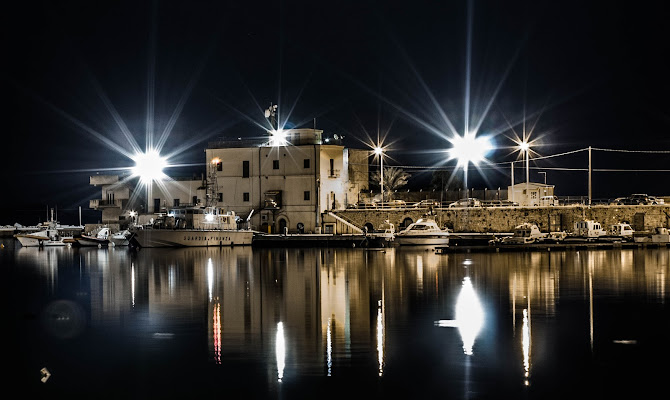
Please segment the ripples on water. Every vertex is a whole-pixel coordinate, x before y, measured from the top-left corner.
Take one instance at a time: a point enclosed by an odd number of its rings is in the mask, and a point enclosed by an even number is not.
[[[19,243],[4,239],[0,259],[5,275],[9,338],[4,344],[16,358],[9,376],[14,384],[30,394],[76,398],[188,398],[205,395],[263,398],[393,397],[398,398],[615,398],[622,394],[641,396],[663,387],[670,329],[667,302],[669,249],[508,253],[436,254],[429,248],[370,250],[314,248],[306,249],[200,248],[173,249],[21,248]],[[42,367],[50,374],[43,384]]]

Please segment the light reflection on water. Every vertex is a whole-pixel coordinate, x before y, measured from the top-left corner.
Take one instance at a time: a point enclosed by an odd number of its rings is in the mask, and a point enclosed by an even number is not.
[[[668,335],[668,324],[650,324],[649,320],[667,320],[666,300],[669,251],[665,249],[529,253],[438,254],[426,249],[393,248],[378,252],[359,249],[253,249],[248,247],[167,249],[81,248],[36,249],[7,246],[0,260],[12,263],[16,279],[30,275],[35,288],[25,291],[26,281],[12,292],[20,309],[39,300],[39,313],[52,310],[43,332],[23,320],[16,333],[39,336],[45,332],[77,332],[66,344],[74,349],[66,363],[53,348],[64,345],[59,336],[22,350],[26,368],[41,359],[53,374],[49,387],[66,392],[74,385],[94,389],[99,379],[83,379],[81,374],[94,374],[84,366],[91,356],[103,358],[113,366],[132,364],[126,383],[118,386],[117,391],[133,391],[138,380],[146,380],[156,393],[177,393],[195,385],[203,393],[217,393],[223,381],[232,387],[249,384],[258,396],[303,393],[329,388],[331,394],[339,393],[332,382],[356,382],[367,394],[484,396],[565,393],[570,389],[559,384],[579,370],[594,392],[614,373],[634,375],[636,367],[626,362],[643,362],[655,351],[667,352],[667,344],[659,339]],[[83,309],[84,322],[66,319],[78,313],[63,311],[63,299]],[[79,359],[81,368],[52,368]],[[66,329],[75,322],[80,331]]]

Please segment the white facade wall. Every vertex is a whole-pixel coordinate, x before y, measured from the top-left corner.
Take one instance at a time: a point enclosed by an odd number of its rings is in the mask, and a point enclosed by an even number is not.
[[[320,227],[320,214],[332,208],[344,209],[349,201],[351,188],[349,182],[347,158],[347,151],[343,146],[335,145],[308,144],[296,146],[292,145],[272,147],[216,148],[205,149],[207,165],[216,165],[211,162],[218,157],[221,163],[221,170],[216,172],[218,192],[222,200],[217,205],[233,211],[244,219],[254,210],[250,220],[253,228],[261,230],[268,229],[266,225],[274,225],[277,233],[283,219],[290,232],[295,232],[299,223],[303,224],[305,232],[317,232]],[[270,210],[264,209],[265,194],[270,191],[281,191],[282,203],[278,210]],[[248,162],[248,176],[245,176],[244,162]]]

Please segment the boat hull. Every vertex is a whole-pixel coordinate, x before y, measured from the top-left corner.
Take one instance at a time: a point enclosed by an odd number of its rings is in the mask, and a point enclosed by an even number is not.
[[[103,247],[108,246],[109,242],[109,240],[105,239],[100,239],[82,236],[82,237],[76,239],[79,246],[88,247]]]
[[[398,245],[436,245],[445,246],[449,244],[449,237],[445,236],[438,235],[428,236],[407,236],[397,235],[393,241]]]
[[[48,241],[48,237],[41,237],[29,235],[16,235],[15,237],[20,243],[23,247],[37,247],[41,246],[43,242]]]
[[[129,240],[129,239],[125,237],[123,238],[118,238],[112,237],[110,240],[111,245],[114,246],[128,246],[130,241]]]
[[[200,247],[213,246],[218,247],[225,246],[252,245],[253,235],[253,231],[238,230],[193,230],[183,229],[179,230],[146,229],[136,231],[133,237],[140,247]]]

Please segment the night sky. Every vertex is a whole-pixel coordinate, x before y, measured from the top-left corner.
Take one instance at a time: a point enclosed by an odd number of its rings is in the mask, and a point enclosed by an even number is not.
[[[424,167],[454,167],[455,161],[445,163],[451,124],[461,134],[466,123],[492,138],[497,147],[480,173],[470,169],[470,187],[506,187],[509,183],[509,162],[518,156],[512,150],[514,133],[521,135],[525,124],[538,156],[547,156],[589,147],[628,150],[670,150],[667,58],[669,47],[666,16],[660,6],[632,2],[550,1],[276,1],[211,1],[13,2],[3,6],[3,120],[10,122],[2,135],[3,191],[0,206],[0,224],[32,224],[45,219],[47,207],[58,207],[63,223],[78,223],[77,208],[82,205],[86,223],[97,216],[88,211],[88,199],[101,197],[99,190],[88,185],[88,176],[134,164],[117,149],[132,150],[120,127],[125,126],[142,148],[150,130],[155,140],[169,131],[162,153],[179,151],[169,162],[185,166],[165,171],[171,176],[192,176],[203,171],[204,149],[209,140],[260,137],[268,126],[262,112],[272,102],[280,105],[280,120],[288,127],[318,127],[327,135],[344,135],[346,146],[364,148],[381,133],[389,147],[388,165],[402,166],[412,173],[411,188],[426,187],[431,175]],[[637,193],[669,195],[669,172],[594,172],[593,197],[605,198]],[[567,169],[588,167],[587,152],[531,162],[531,166],[544,168],[558,195],[587,195],[587,172]],[[595,169],[670,170],[670,154],[594,151],[593,160]],[[533,167],[531,181],[544,179]],[[523,173],[519,163],[517,182]]]

